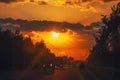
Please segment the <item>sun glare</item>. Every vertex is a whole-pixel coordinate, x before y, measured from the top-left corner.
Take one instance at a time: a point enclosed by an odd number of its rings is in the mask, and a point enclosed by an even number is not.
[[[52,32],[52,37],[54,38],[58,38],[59,37],[59,33],[55,32]]]

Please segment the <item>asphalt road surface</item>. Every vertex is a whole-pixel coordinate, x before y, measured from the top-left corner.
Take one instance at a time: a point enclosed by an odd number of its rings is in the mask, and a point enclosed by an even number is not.
[[[74,68],[66,68],[62,69],[59,69],[58,71],[58,69],[54,71],[50,71],[49,69],[49,71],[45,71],[35,70],[30,71],[16,72],[4,72],[0,74],[0,80],[104,80],[100,75],[99,78],[96,74],[85,68],[86,69],[82,68],[84,69]],[[105,80],[109,80],[111,79],[107,79]],[[116,78],[115,80],[117,80]]]

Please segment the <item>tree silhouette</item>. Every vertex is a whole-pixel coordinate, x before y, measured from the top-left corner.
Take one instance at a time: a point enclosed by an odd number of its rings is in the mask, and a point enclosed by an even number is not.
[[[52,53],[50,51],[46,46],[43,40],[35,45],[34,46],[30,37],[23,37],[23,35],[19,32],[21,31],[17,30],[14,32],[10,31],[12,30],[1,31],[0,29],[0,61],[1,67],[0,65],[0,70],[17,70],[24,69],[31,65],[31,64],[35,66],[39,66],[36,64],[47,64],[54,63],[55,57],[56,56]]]
[[[42,42],[36,43],[35,47],[36,51],[35,49],[36,53],[35,51],[36,55],[34,56],[36,60],[35,63],[37,63],[33,65],[37,66],[40,66],[41,68],[44,64],[45,65],[49,66],[50,64],[54,64],[55,59],[55,55],[52,53],[50,51],[46,46],[43,40],[40,41]]]
[[[120,67],[120,62],[119,64],[120,58],[120,28],[119,30],[120,26],[120,3],[116,4],[118,5],[112,7],[111,9],[112,11],[110,15],[109,16],[103,15],[102,21],[105,25],[106,26],[102,26],[102,27],[94,36],[96,43],[96,44],[91,51],[91,53],[88,58],[88,62],[89,62],[96,65],[106,65],[106,64],[110,66],[111,64],[111,66]]]

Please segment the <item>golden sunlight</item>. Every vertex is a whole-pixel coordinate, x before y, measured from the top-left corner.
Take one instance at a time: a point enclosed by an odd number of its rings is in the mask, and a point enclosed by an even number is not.
[[[70,38],[71,36],[68,31],[64,33],[57,32],[53,31],[47,32],[48,31],[42,32],[37,31],[33,31],[27,34],[32,35],[31,38],[34,43],[35,45],[35,43],[40,41],[42,39],[47,43],[54,45],[57,45],[55,46],[59,45],[60,46],[70,43],[70,42],[72,38]],[[24,33],[24,35],[25,35],[25,34]]]
[[[59,37],[59,33],[55,32],[52,32],[52,37],[54,38],[58,38]]]

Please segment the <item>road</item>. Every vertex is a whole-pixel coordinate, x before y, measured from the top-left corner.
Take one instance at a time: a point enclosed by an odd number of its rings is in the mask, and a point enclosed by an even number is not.
[[[19,72],[14,73],[16,72],[10,72],[6,74],[6,73],[1,74],[0,80],[105,80],[100,77],[96,76],[97,75],[87,69],[70,68],[65,68],[63,69],[52,71],[42,71],[42,72],[38,70],[27,71]],[[106,80],[108,80],[107,78]]]

